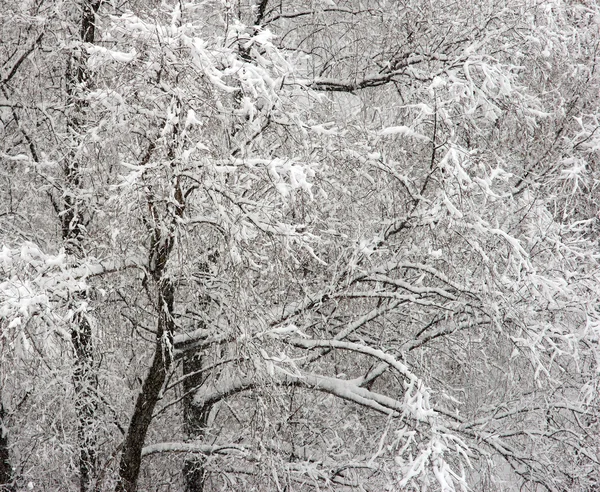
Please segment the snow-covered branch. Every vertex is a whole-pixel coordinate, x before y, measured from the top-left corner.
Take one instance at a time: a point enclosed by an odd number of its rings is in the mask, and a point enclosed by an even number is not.
[[[142,456],[147,456],[156,454],[171,453],[194,453],[207,455],[220,454],[227,454],[232,452],[245,453],[246,451],[243,447],[232,444],[230,445],[208,445],[203,443],[185,442],[163,442],[145,446],[142,450]]]

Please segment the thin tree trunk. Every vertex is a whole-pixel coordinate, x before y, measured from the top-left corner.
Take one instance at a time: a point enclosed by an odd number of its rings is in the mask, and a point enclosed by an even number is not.
[[[193,403],[196,390],[204,383],[206,377],[202,370],[204,361],[203,352],[192,351],[184,352],[182,363],[184,379],[183,384],[184,395],[182,401],[183,407],[184,430],[187,440],[198,441],[202,440],[205,436],[212,405],[200,406]],[[183,471],[185,486],[185,492],[204,492],[207,476],[202,457],[193,456],[185,460]],[[203,311],[208,314],[211,299],[207,296],[201,299],[200,306]],[[209,274],[209,262],[199,264],[200,273]],[[210,255],[207,261],[215,261],[216,257]],[[198,328],[205,328],[205,324],[201,322]]]
[[[143,447],[149,427],[151,423],[155,406],[162,397],[162,389],[173,362],[173,338],[175,329],[174,310],[175,287],[171,280],[164,274],[166,265],[175,243],[175,232],[178,224],[183,215],[185,207],[184,197],[179,179],[175,178],[173,182],[175,203],[174,209],[167,212],[173,214],[166,223],[161,219],[159,210],[154,201],[153,193],[149,187],[146,197],[148,208],[154,226],[151,236],[148,263],[148,271],[157,289],[157,299],[158,320],[153,360],[142,386],[141,392],[138,396],[135,407],[123,445],[119,467],[119,477],[115,490],[117,492],[135,492],[140,471]],[[143,160],[147,162],[156,148],[152,142]],[[167,155],[172,164],[174,160],[174,150],[169,148]],[[174,140],[178,130],[175,126]]]
[[[73,381],[75,389],[75,405],[78,422],[80,492],[87,492],[93,490],[97,469],[97,437],[94,424],[97,407],[97,394],[98,384],[94,360],[92,329],[89,319],[82,312],[74,317],[71,332],[71,338],[75,354]],[[84,202],[77,196],[83,186],[80,164],[75,150],[70,153],[63,169],[66,185],[66,189],[61,202],[61,216],[62,235],[66,251],[69,256],[79,259],[83,256],[83,241],[85,237],[85,225],[82,208]],[[67,121],[67,129],[71,135],[79,135],[84,128],[83,117],[86,104],[77,93],[78,88],[85,87],[88,82],[88,75],[83,52],[73,55],[69,62],[66,77],[66,89],[68,102],[74,107]],[[95,39],[95,27],[96,15],[101,0],[82,0],[81,5],[82,13],[80,27],[80,37],[83,42],[93,43]],[[86,294],[82,291],[78,296],[80,301],[85,301]]]
[[[80,491],[85,492],[92,489],[96,478],[97,466],[97,435],[95,429],[95,422],[97,406],[97,398],[98,380],[94,365],[94,360],[92,342],[92,333],[90,321],[81,313],[75,320],[71,335],[76,357],[73,378],[76,396],[75,407],[78,420],[79,459],[80,481]]]
[[[13,479],[13,469],[11,465],[9,451],[8,432],[5,423],[5,418],[6,416],[4,407],[2,401],[0,391],[0,491],[7,492],[11,492],[14,490]]]

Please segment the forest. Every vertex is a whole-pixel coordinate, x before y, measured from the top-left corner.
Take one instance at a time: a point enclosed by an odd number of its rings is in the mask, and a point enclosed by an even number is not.
[[[0,491],[157,492],[269,491],[592,492],[600,487],[600,5],[594,0],[11,0],[0,0]]]

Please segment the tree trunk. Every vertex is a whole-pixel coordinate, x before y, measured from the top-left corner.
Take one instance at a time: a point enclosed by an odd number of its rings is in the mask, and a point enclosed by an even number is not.
[[[175,286],[164,273],[170,255],[175,243],[175,230],[183,215],[185,207],[183,195],[179,179],[175,177],[173,193],[175,200],[175,208],[168,211],[169,216],[167,224],[161,219],[159,210],[150,191],[147,195],[147,203],[154,227],[152,231],[149,250],[148,270],[154,283],[157,287],[157,299],[158,321],[153,361],[137,399],[136,404],[124,442],[119,468],[119,478],[115,492],[135,492],[140,471],[143,447],[156,404],[161,399],[164,382],[173,362],[173,338],[176,325],[173,317],[174,309]],[[149,160],[155,148],[152,142],[143,161]],[[167,155],[172,164],[175,157],[173,148],[169,148]],[[176,126],[173,131],[175,136],[178,130]]]
[[[78,422],[80,492],[87,492],[93,489],[97,468],[97,457],[96,453],[97,437],[94,423],[97,406],[97,398],[98,380],[95,371],[92,331],[91,324],[85,314],[79,313],[74,317],[71,332],[71,339],[75,354],[73,381],[75,389],[75,405]],[[82,208],[83,202],[78,193],[83,185],[79,158],[74,149],[65,161],[63,170],[66,189],[61,202],[61,216],[62,235],[67,255],[80,259],[83,255],[83,241],[85,234],[85,225]],[[88,82],[84,53],[73,54],[69,62],[66,77],[66,88],[68,103],[74,107],[67,120],[67,129],[70,135],[77,135],[82,132],[84,111],[86,104],[77,93],[78,88],[85,87]],[[83,42],[93,43],[95,39],[95,26],[96,14],[100,5],[100,0],[81,0],[82,15],[80,26],[80,37]],[[80,301],[84,301],[86,297],[85,292],[80,292],[78,296]]]
[[[5,410],[1,398],[1,392],[0,394],[0,491],[7,492],[11,492],[14,490],[13,479],[13,470],[10,461],[8,442],[8,433],[5,424]]]
[[[172,283],[164,279],[159,283],[159,315],[154,357],[150,368],[137,399],[135,409],[124,442],[119,469],[119,481],[116,487],[116,492],[136,492],[141,463],[142,450],[150,423],[151,423],[154,409],[161,396],[162,389],[167,375],[172,363],[172,341],[175,324],[172,316],[173,312],[174,287]]]
[[[201,372],[203,359],[201,354],[194,353],[186,354],[183,359],[183,372],[185,376],[183,387],[184,392],[183,405],[184,427],[185,432],[188,439],[196,441],[204,437],[208,418],[210,412],[210,408],[200,407],[194,404],[194,390],[200,387],[204,378]],[[185,492],[203,492],[206,479],[206,475],[201,458],[188,458],[184,465],[183,472],[185,480]]]
[[[97,406],[97,399],[98,379],[95,370],[92,343],[92,332],[90,323],[85,315],[79,314],[74,321],[74,325],[71,335],[76,357],[73,378],[76,396],[75,407],[78,420],[79,459],[80,481],[80,491],[85,492],[93,489],[93,484],[96,478],[97,464],[97,456],[96,452],[97,438],[95,427],[95,422]]]

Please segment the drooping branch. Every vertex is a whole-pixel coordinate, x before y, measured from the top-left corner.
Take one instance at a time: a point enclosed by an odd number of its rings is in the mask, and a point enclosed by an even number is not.
[[[371,409],[388,416],[399,416],[406,410],[402,402],[359,386],[350,381],[313,374],[308,374],[294,375],[278,369],[283,382],[330,394],[347,401],[352,402],[360,406]]]
[[[196,395],[194,399],[194,404],[200,406],[209,406],[229,397],[239,393],[253,389],[261,384],[256,378],[248,377],[243,378],[237,377],[225,382],[220,382],[217,388],[211,390],[205,389],[200,390]]]
[[[405,403],[361,387],[352,381],[329,377],[310,373],[293,374],[274,364],[274,379],[270,379],[269,382],[281,385],[293,385],[330,394],[386,415],[399,416],[406,410]],[[241,392],[267,384],[266,382],[262,384],[254,378],[236,378],[212,390],[200,390],[196,396],[195,404],[200,405],[213,404]]]

